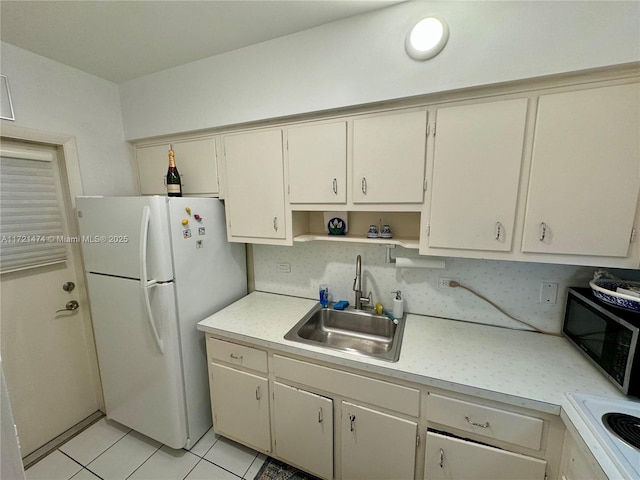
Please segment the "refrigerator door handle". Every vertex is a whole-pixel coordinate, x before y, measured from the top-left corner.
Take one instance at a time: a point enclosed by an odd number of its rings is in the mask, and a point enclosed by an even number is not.
[[[140,282],[146,313],[147,319],[153,332],[156,343],[161,353],[164,354],[164,349],[162,340],[160,336],[154,320],[149,297],[149,290],[157,284],[157,280],[147,280],[147,252],[148,236],[150,217],[150,206],[143,206],[140,236]]]

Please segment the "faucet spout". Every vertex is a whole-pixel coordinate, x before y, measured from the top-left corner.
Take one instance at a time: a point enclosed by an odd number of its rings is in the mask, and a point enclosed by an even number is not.
[[[363,305],[368,305],[372,303],[371,292],[368,297],[363,297],[362,292],[361,269],[361,255],[357,255],[356,260],[356,275],[354,279],[353,288],[354,293],[355,291],[355,299],[354,306],[356,310],[362,310]]]

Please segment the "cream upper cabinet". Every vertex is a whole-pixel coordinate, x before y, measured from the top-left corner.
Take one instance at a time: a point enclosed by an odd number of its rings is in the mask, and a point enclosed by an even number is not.
[[[197,139],[176,141],[159,145],[141,146],[136,146],[136,155],[141,195],[166,195],[167,192],[165,182],[168,166],[168,150],[174,149],[176,165],[181,176],[183,195],[215,196],[219,195],[218,170],[215,138],[201,138]]]
[[[342,478],[346,480],[357,479],[367,480],[414,479],[417,437],[417,423],[351,403],[342,401],[341,433],[342,437],[341,452],[341,464]]]
[[[310,204],[346,204],[347,137],[347,121],[307,125],[289,128],[287,132],[287,144],[289,179],[289,201],[293,204],[305,203]]]
[[[473,442],[428,431],[426,437],[425,480],[457,480],[480,479],[503,480],[544,480],[546,476],[546,461]]]
[[[499,251],[510,251],[512,247],[518,191],[521,170],[528,98],[515,99],[444,108],[437,111],[436,119],[437,131],[433,161],[433,174],[430,211],[428,246],[452,249],[469,249]]]
[[[226,176],[226,199],[225,204],[228,227],[228,237],[230,241],[249,241],[258,242],[265,239],[286,239],[286,233],[283,152],[282,129],[267,130],[228,135],[223,138],[225,154]]]
[[[413,203],[422,204],[424,195],[427,114],[425,109],[357,118],[353,122],[353,166],[352,187],[354,203],[378,203],[382,204]]]
[[[333,401],[329,398],[282,384],[274,381],[274,434],[276,453],[279,457],[317,476],[329,480],[333,478]]]
[[[640,181],[640,87],[638,83],[629,84],[588,89],[540,96],[535,129],[530,180],[526,208],[522,252],[532,252],[610,257],[628,257],[637,204]]]

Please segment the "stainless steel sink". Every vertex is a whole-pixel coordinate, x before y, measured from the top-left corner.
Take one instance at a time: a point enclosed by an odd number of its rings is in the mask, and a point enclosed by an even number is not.
[[[289,340],[319,346],[393,362],[398,361],[405,323],[403,318],[398,320],[398,325],[385,316],[354,309],[350,307],[342,311],[318,306],[297,323],[283,338]]]

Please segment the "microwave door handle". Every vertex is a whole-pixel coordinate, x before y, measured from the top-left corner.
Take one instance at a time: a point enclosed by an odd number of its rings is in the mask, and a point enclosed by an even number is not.
[[[149,295],[149,290],[158,284],[155,280],[149,281],[147,277],[147,255],[148,235],[150,219],[150,210],[149,206],[143,206],[140,234],[139,261],[140,261],[140,285],[147,319],[151,328],[158,348],[163,355],[164,353],[163,343],[156,326],[151,307]]]

